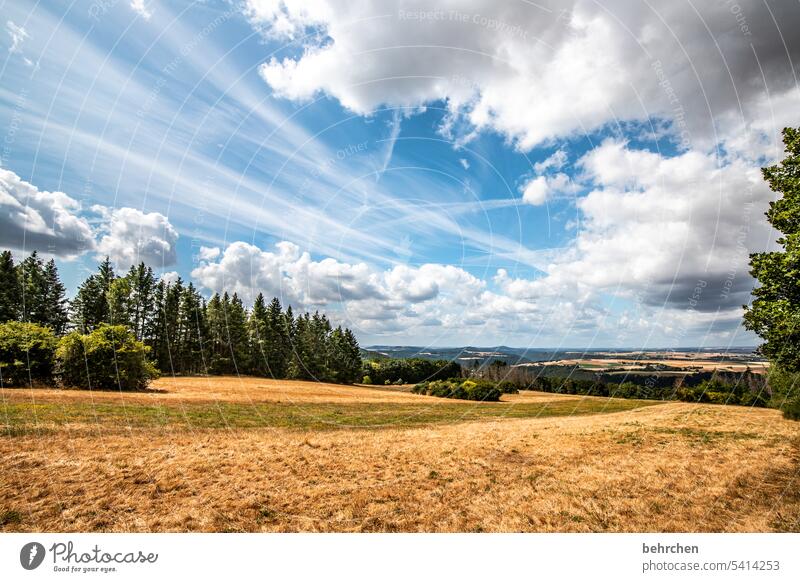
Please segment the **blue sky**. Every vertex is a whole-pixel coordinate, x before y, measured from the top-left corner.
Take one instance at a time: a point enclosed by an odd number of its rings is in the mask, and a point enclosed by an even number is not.
[[[770,196],[751,171],[778,154],[775,130],[797,103],[797,89],[779,68],[758,90],[744,90],[753,66],[735,62],[750,39],[735,38],[735,22],[714,11],[724,29],[720,58],[730,63],[731,87],[710,78],[707,109],[692,102],[698,80],[711,75],[715,62],[677,59],[667,42],[638,46],[648,59],[614,64],[631,39],[609,49],[609,63],[584,63],[586,45],[624,37],[596,24],[582,2],[569,3],[567,34],[552,10],[491,15],[490,3],[476,3],[465,15],[408,19],[409,2],[342,14],[324,5],[263,2],[137,2],[106,0],[34,3],[17,0],[1,3],[4,17],[0,63],[0,122],[4,135],[2,162],[7,197],[53,205],[51,193],[62,192],[76,203],[50,218],[52,242],[14,235],[3,241],[20,256],[35,246],[58,257],[64,280],[72,290],[104,253],[122,268],[141,258],[162,273],[195,281],[206,293],[232,287],[247,298],[262,289],[302,308],[321,308],[355,329],[362,343],[561,345],[750,345],[756,340],[739,327],[740,307],[753,283],[746,275],[746,253],[774,244],[761,216]],[[453,19],[487,36],[466,42],[460,34],[431,54],[429,46],[453,33]],[[526,21],[547,49],[529,49],[528,37],[497,24]],[[659,58],[668,74],[669,89],[680,95],[680,117],[653,65]],[[704,302],[697,311],[686,299],[698,281],[706,281]],[[557,80],[523,100],[515,90],[553,76]],[[769,123],[757,112],[764,97],[772,99]],[[567,58],[578,79],[557,77]],[[692,142],[681,142],[684,118],[691,124]],[[748,198],[729,199],[742,183]],[[580,80],[581,92],[558,94]],[[744,244],[737,243],[737,226],[747,230]],[[744,126],[752,140],[735,141]],[[462,62],[468,55],[481,53],[481,61]],[[731,109],[732,93],[745,105]],[[647,13],[634,23],[645,31]],[[20,222],[12,206],[7,219]],[[45,224],[52,206],[40,211]],[[693,194],[699,183],[712,186]]]

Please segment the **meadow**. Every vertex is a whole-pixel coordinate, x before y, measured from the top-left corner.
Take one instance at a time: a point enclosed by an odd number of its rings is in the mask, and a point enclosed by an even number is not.
[[[574,396],[524,391],[495,403],[458,401],[411,394],[407,387],[369,387],[243,377],[188,377],[158,379],[148,391],[131,393],[46,389],[0,389],[0,531],[502,531],[800,531],[800,426],[771,409]]]

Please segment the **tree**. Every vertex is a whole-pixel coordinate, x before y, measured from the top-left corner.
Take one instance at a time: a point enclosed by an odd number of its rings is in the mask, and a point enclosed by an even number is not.
[[[0,253],[0,323],[12,320],[16,320],[20,317],[22,301],[21,292],[20,279],[14,264],[12,253],[7,250]]]
[[[207,340],[208,332],[205,316],[206,307],[204,301],[191,282],[182,291],[179,298],[179,304],[177,316],[177,329],[175,335],[174,347],[176,371],[180,373],[199,373],[207,371],[204,355],[204,344]]]
[[[227,306],[226,313],[226,327],[228,348],[232,363],[232,368],[230,371],[237,374],[246,373],[250,367],[250,355],[248,343],[248,338],[247,323],[248,317],[242,301],[235,291]]]
[[[99,266],[97,272],[91,275],[81,284],[75,297],[70,305],[71,321],[74,327],[83,333],[87,333],[97,328],[102,324],[110,322],[110,317],[108,301],[108,293],[116,277],[110,260],[107,256]]]
[[[46,315],[46,285],[44,265],[36,250],[22,262],[18,265],[17,270],[20,283],[22,303],[20,315],[23,321],[45,325]]]
[[[139,340],[147,340],[150,323],[154,316],[156,280],[152,270],[142,262],[138,265],[131,267],[126,277],[129,282],[130,288],[129,317],[131,329]]]
[[[267,353],[267,307],[262,293],[259,293],[255,301],[248,320],[248,336],[249,350],[251,358],[251,371],[255,374],[261,376],[270,376],[270,371]]]
[[[44,305],[42,311],[43,315],[41,323],[51,328],[56,335],[63,335],[66,329],[69,319],[67,306],[68,302],[66,298],[66,290],[59,276],[55,262],[52,258],[44,267]]]
[[[762,169],[762,174],[772,190],[782,195],[779,199],[771,203],[766,215],[770,223],[783,235],[777,241],[784,250],[752,254],[750,258],[751,274],[761,285],[753,290],[754,299],[751,306],[745,306],[744,325],[766,340],[759,349],[774,364],[790,372],[800,372],[800,129],[785,128],[782,133],[788,156],[778,164]]]
[[[773,394],[773,401],[779,401],[785,415],[791,419],[800,408],[800,300],[800,128],[784,128],[783,137],[787,157],[778,164],[761,169],[763,176],[773,191],[780,193],[782,197],[771,203],[766,215],[769,221],[782,235],[777,241],[783,250],[752,254],[750,258],[751,274],[761,285],[752,291],[754,299],[750,307],[745,306],[744,324],[746,328],[755,332],[766,341],[758,349],[772,362],[769,384]]]
[[[266,321],[266,347],[268,370],[269,375],[274,378],[282,378],[286,377],[292,350],[290,339],[290,328],[294,324],[286,322],[292,318],[290,308],[286,316],[282,311],[281,303],[278,298],[273,298],[267,308]]]
[[[0,385],[24,386],[34,383],[51,383],[53,378],[53,363],[57,340],[51,330],[38,324],[14,321],[10,321],[0,325]]]
[[[152,348],[152,357],[160,370],[168,370],[173,374],[179,371],[176,352],[179,328],[179,314],[181,303],[181,299],[184,290],[182,281],[179,277],[175,282],[170,284],[160,280],[155,289],[153,302],[154,306],[154,318],[150,321],[147,335],[149,339],[149,344]]]
[[[103,324],[89,334],[71,333],[61,339],[56,352],[61,379],[65,386],[94,389],[140,390],[146,388],[151,380],[158,377],[158,371],[148,358],[149,348],[137,340],[132,332],[124,326],[115,326]]]

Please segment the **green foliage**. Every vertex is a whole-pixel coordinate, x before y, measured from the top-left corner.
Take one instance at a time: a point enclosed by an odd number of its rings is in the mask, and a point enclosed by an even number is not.
[[[252,374],[277,378],[287,377],[346,383],[356,382],[363,377],[360,349],[352,330],[340,327],[334,328],[324,313],[305,314],[295,317],[290,306],[284,312],[277,297],[267,305],[261,293],[249,312],[237,294],[214,295],[208,304],[192,284],[185,285],[180,278],[172,282],[158,281],[150,268],[142,263],[131,267],[125,276],[116,276],[108,256],[80,286],[67,312],[65,294],[54,260],[44,264],[35,251],[18,266],[9,250],[0,255],[0,322],[21,320],[49,327],[57,336],[64,335],[68,322],[78,332],[63,341],[63,374],[70,384],[100,386],[136,386],[136,380],[114,379],[105,364],[89,375],[79,363],[88,345],[95,346],[98,359],[105,352],[93,344],[98,336],[92,333],[108,325],[127,330],[147,348],[148,358],[158,368],[173,374]],[[17,359],[7,361],[4,373],[18,378],[20,365]],[[126,351],[130,347],[125,341],[121,344]],[[95,339],[87,340],[81,334]]]
[[[0,380],[3,386],[20,386],[38,383],[50,384],[53,380],[53,363],[57,340],[51,330],[38,324],[13,321],[0,324]]]
[[[796,398],[790,401],[789,401],[781,408],[783,412],[784,417],[791,420],[800,420],[800,398]]]
[[[364,364],[362,375],[369,375],[375,384],[392,384],[400,380],[410,383],[445,379],[453,377],[461,377],[462,369],[458,363],[445,360],[429,360],[420,358],[398,359],[388,359],[370,360]]]
[[[754,331],[766,341],[759,349],[772,363],[789,372],[800,372],[800,129],[784,128],[783,137],[787,157],[779,164],[762,169],[763,176],[773,191],[780,193],[781,197],[771,203],[766,215],[770,223],[783,235],[777,241],[784,250],[752,254],[750,258],[751,274],[761,284],[753,292],[754,299],[751,306],[745,306],[744,324],[746,328]]]
[[[91,332],[102,324],[111,322],[108,299],[108,293],[116,277],[110,260],[107,256],[99,266],[97,272],[89,277],[81,284],[75,297],[70,304],[70,316],[71,322],[75,328],[83,333]]]
[[[14,263],[12,253],[7,250],[0,253],[0,324],[10,320],[15,320],[19,318],[22,303],[22,299],[20,281]]]
[[[362,384],[368,385],[372,385],[373,383],[371,378],[369,375],[365,375],[362,380]]]
[[[88,334],[70,333],[61,339],[56,352],[62,383],[67,386],[92,389],[140,390],[146,388],[150,381],[158,376],[158,371],[148,359],[149,348],[135,338],[134,334],[124,326],[115,326],[104,324]]]
[[[467,379],[469,380],[452,379],[450,380],[437,380],[429,382],[423,382],[413,386],[412,393],[440,397],[467,400],[485,401],[498,402],[503,393],[497,387],[494,382],[480,379],[476,380]]]

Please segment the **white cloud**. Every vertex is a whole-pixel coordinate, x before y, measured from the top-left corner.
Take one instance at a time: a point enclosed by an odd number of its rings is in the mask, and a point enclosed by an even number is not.
[[[740,313],[740,306],[747,301],[754,282],[747,273],[748,253],[764,250],[774,242],[775,236],[763,216],[763,210],[774,196],[764,183],[758,171],[738,159],[722,163],[713,156],[689,152],[670,158],[649,151],[631,148],[623,142],[608,140],[584,156],[580,163],[594,189],[576,203],[582,216],[582,228],[572,246],[543,267],[548,275],[536,280],[513,279],[504,271],[497,273],[496,282],[509,297],[527,299],[558,295],[582,302],[605,292],[632,300],[641,309],[687,310],[688,300],[699,281],[704,281],[702,296],[691,311]]]
[[[145,4],[145,0],[131,0],[130,5],[131,9],[145,20],[150,20],[152,13],[149,8],[149,4]]]
[[[198,258],[204,261],[208,261],[216,259],[220,255],[221,251],[218,247],[209,247],[201,246],[198,254]]]
[[[567,160],[567,154],[565,150],[559,149],[550,156],[541,162],[535,163],[534,166],[534,171],[538,174],[542,174],[549,170],[559,170],[563,168]]]
[[[0,246],[24,250],[38,250],[59,256],[72,257],[94,248],[94,234],[87,220],[79,215],[80,203],[63,192],[53,192],[41,191],[35,186],[23,180],[12,171],[0,169]]]
[[[547,201],[549,190],[546,177],[544,176],[537,176],[528,182],[523,189],[523,201],[528,204],[535,205],[542,205]]]
[[[106,222],[103,228],[105,233],[97,245],[98,255],[108,255],[119,268],[125,269],[142,261],[154,267],[163,267],[175,264],[178,233],[165,216],[157,212],[145,213],[137,209],[126,207],[112,210],[97,206],[93,209],[102,214]]]
[[[21,52],[21,46],[25,39],[29,38],[29,35],[23,27],[16,25],[13,21],[9,20],[6,23],[6,30],[11,38],[12,43],[9,49],[9,53],[14,53]]]
[[[460,158],[459,161],[462,166],[464,169],[465,170],[469,170],[470,166],[469,162],[468,160],[464,158]]]
[[[343,106],[359,114],[369,114],[382,105],[415,107],[443,99],[453,117],[468,122],[473,128],[494,130],[510,138],[520,149],[527,150],[554,139],[591,132],[612,123],[661,117],[674,121],[674,133],[688,145],[708,148],[726,136],[740,135],[744,129],[758,130],[765,111],[756,103],[762,98],[780,99],[794,88],[793,64],[800,56],[800,45],[782,42],[800,25],[800,10],[792,3],[777,3],[768,10],[757,0],[742,0],[738,3],[747,26],[746,31],[725,2],[698,3],[688,15],[683,4],[665,4],[654,7],[617,0],[601,3],[585,0],[564,1],[554,11],[531,3],[476,0],[469,2],[447,0],[433,7],[425,0],[345,3],[323,0],[246,1],[246,13],[257,28],[279,39],[296,39],[306,34],[301,55],[264,62],[259,72],[278,96],[303,101],[323,92],[339,100]],[[727,116],[731,122],[725,126],[717,123]]]
[[[528,181],[523,188],[523,202],[536,206],[543,204],[557,195],[566,194],[573,194],[577,191],[578,187],[565,173],[558,173],[552,176],[538,176]]]

